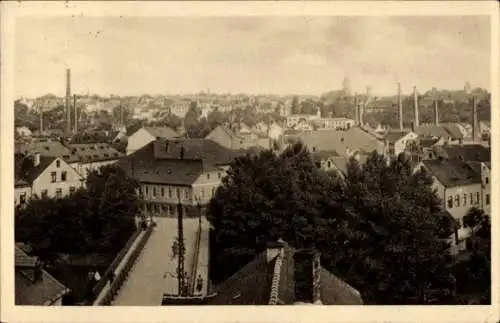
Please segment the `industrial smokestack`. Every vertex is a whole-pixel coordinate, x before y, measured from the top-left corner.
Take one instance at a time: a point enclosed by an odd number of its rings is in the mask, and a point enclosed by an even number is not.
[[[419,116],[418,103],[418,99],[417,90],[416,86],[413,87],[414,101],[414,126],[416,129],[419,125]]]
[[[67,69],[66,72],[66,107],[65,105],[66,110],[67,130],[68,133],[72,132],[71,131],[71,119],[70,106],[71,90],[71,86],[70,81],[71,83],[70,74],[70,69]]]
[[[41,104],[40,103],[39,107],[40,121],[39,119],[40,124],[39,126],[40,130],[40,134],[42,134],[43,130],[43,105]]]
[[[399,118],[399,122],[400,130],[403,131],[403,111],[401,93],[401,83],[398,82],[398,100]]]
[[[357,93],[355,93],[354,106],[354,112],[355,124],[358,124],[359,122],[359,117],[358,102],[358,98]]]
[[[73,101],[74,119],[74,133],[77,133],[78,129],[78,118],[77,107],[76,102],[77,104],[77,98],[75,93],[73,96]]]
[[[436,98],[434,98],[434,109],[435,121],[435,125],[437,126],[439,125],[439,121],[438,106],[438,102]]]
[[[472,133],[474,143],[477,140],[478,136],[477,131],[478,133],[477,110],[477,100],[475,96],[473,96],[473,107],[472,114],[473,112],[472,121]]]
[[[120,125],[123,126],[124,126],[124,116],[123,105],[121,101],[120,104]]]

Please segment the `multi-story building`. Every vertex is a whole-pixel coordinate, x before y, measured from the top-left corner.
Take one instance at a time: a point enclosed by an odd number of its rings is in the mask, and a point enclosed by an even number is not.
[[[179,137],[178,133],[172,129],[167,127],[142,127],[134,133],[128,137],[127,147],[126,150],[126,154],[129,155],[153,141],[160,139],[173,139]]]
[[[222,125],[217,127],[204,138],[210,140],[211,140],[231,150],[245,150],[254,147],[261,147],[267,149],[271,148],[271,139],[264,134],[254,132],[247,126],[242,124],[238,125]]]
[[[56,198],[61,198],[73,192],[84,184],[82,176],[62,158],[58,157],[49,157],[41,156],[38,152],[31,155],[17,155],[15,159],[15,205],[21,205],[27,202],[32,196]]]
[[[71,144],[67,146],[71,151],[71,158],[67,160],[69,164],[81,174],[83,178],[87,178],[88,174],[92,171],[97,170],[103,166],[114,164],[119,158],[123,157],[123,154],[114,149],[112,146],[106,143],[92,143],[90,144]]]
[[[329,129],[339,130],[343,129],[345,130],[349,129],[355,125],[355,120],[346,118],[321,118],[313,121],[316,125],[318,128],[318,130],[331,130]]]
[[[205,206],[214,195],[217,188],[220,184],[230,163],[237,154],[233,151],[222,146],[210,140],[200,139],[184,139],[176,140],[160,139],[146,145],[132,154],[121,159],[116,163],[126,171],[128,175],[137,180],[140,184],[139,193],[145,212],[159,216],[176,216],[178,202],[183,204],[186,216],[197,214],[197,205]]]
[[[316,121],[321,119],[321,116],[319,108],[317,114],[293,114],[286,117],[286,122],[287,128],[293,128],[303,120],[304,120],[308,123],[311,123],[312,121]]]
[[[384,139],[388,155],[392,157],[400,156],[399,155],[404,152],[407,147],[410,143],[417,143],[418,135],[413,132],[409,131],[390,131],[384,135]]]
[[[183,119],[189,110],[190,109],[191,101],[185,100],[174,101],[170,106],[170,114],[178,117],[182,119]]]
[[[470,236],[470,229],[464,226],[464,217],[472,207],[482,208],[484,204],[483,199],[483,181],[481,173],[464,161],[459,159],[453,160],[448,160],[441,158],[434,160],[425,160],[420,163],[419,167],[426,170],[433,177],[433,187],[442,201],[442,209],[450,214],[457,224],[457,230],[452,238],[451,252],[455,254],[466,250],[466,241]]]

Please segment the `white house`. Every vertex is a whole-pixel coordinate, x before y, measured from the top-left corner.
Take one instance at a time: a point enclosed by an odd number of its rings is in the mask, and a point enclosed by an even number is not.
[[[167,127],[142,127],[133,134],[129,136],[126,150],[126,154],[129,155],[153,141],[159,139],[171,139],[179,137],[178,133],[172,129]]]
[[[403,152],[404,152],[408,144],[415,142],[415,144],[418,137],[418,135],[411,131],[390,131],[384,135],[384,139],[386,147],[386,152],[387,150],[389,156],[397,156]]]
[[[48,157],[42,156],[38,153],[31,155],[20,156],[16,161],[15,184],[15,205],[24,204],[33,196],[43,197],[60,198],[73,192],[83,185],[83,177],[72,167],[60,157]]]

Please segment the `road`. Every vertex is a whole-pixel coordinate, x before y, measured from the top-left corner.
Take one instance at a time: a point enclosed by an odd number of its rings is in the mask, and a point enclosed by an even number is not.
[[[177,278],[175,277],[178,263],[176,257],[172,259],[172,245],[177,235],[177,218],[158,217],[153,220],[158,224],[150,237],[129,276],[116,297],[112,305],[125,306],[156,306],[161,305],[162,297],[163,293],[177,294],[178,289]],[[185,263],[185,270],[189,273],[192,267],[195,240],[198,227],[198,219],[184,219],[184,234],[186,250]]]

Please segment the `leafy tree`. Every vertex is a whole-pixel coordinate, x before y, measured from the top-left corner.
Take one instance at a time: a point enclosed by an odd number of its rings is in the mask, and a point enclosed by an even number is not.
[[[297,114],[301,113],[298,98],[297,96],[294,96],[292,100],[291,109],[291,113],[293,114]]]
[[[449,262],[445,256],[449,245],[442,239],[451,233],[448,226],[443,226],[447,221],[440,211],[440,202],[435,192],[431,189],[432,179],[424,172],[413,173],[409,161],[402,156],[388,165],[384,157],[373,151],[363,168],[352,161],[348,166],[343,205],[351,209],[344,221],[342,239],[331,241],[331,248],[335,251],[331,265],[342,273],[352,284],[361,289],[365,302],[376,304],[421,304],[439,302],[452,302],[454,280]]]

